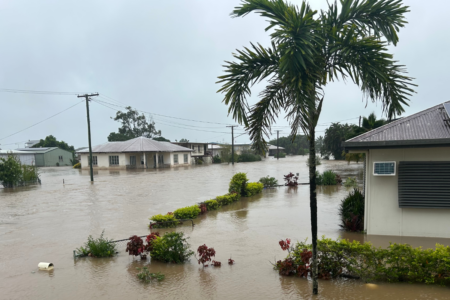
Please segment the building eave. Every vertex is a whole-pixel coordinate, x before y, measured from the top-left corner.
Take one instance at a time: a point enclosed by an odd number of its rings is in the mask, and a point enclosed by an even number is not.
[[[353,150],[358,150],[381,149],[385,149],[392,148],[390,149],[401,148],[416,148],[439,147],[450,147],[450,138],[445,138],[441,139],[436,139],[414,140],[404,140],[382,141],[354,142],[349,141],[341,143],[346,152]]]

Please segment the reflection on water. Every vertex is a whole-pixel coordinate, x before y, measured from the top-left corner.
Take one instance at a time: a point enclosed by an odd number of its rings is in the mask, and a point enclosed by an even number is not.
[[[42,169],[42,186],[27,187],[11,190],[0,189],[0,299],[214,299],[311,299],[311,281],[303,278],[280,277],[270,263],[286,256],[277,243],[281,239],[304,240],[310,236],[309,186],[303,185],[294,188],[284,187],[264,190],[262,194],[248,198],[198,217],[193,228],[188,222],[175,229],[152,229],[163,233],[175,230],[185,232],[194,251],[202,244],[216,248],[215,260],[223,262],[220,268],[210,267],[203,269],[193,257],[186,265],[167,264],[131,257],[125,251],[126,243],[118,244],[118,257],[101,259],[83,258],[73,260],[72,251],[83,245],[90,234],[97,238],[105,228],[105,236],[114,239],[123,239],[135,234],[140,235],[148,234],[148,218],[155,214],[164,213],[225,194],[228,189],[229,179],[237,172],[246,172],[251,182],[267,175],[275,177],[282,183],[284,175],[290,172],[299,173],[299,182],[308,182],[306,156],[232,165],[189,166],[175,169],[95,170],[95,182],[91,185],[88,170],[77,170],[63,167]],[[362,281],[334,280],[320,282],[320,296],[313,299],[448,299],[448,289],[434,286],[418,285],[380,284],[376,290],[369,289]],[[344,187],[331,186],[317,188],[318,204],[319,236],[324,235],[331,238],[341,237],[362,242],[371,241],[374,245],[386,247],[390,242],[407,242],[415,246],[433,247],[436,242],[449,245],[449,241],[444,239],[427,239],[369,236],[340,231],[337,210],[339,203],[350,190]],[[361,164],[332,161],[324,161],[317,169],[321,172],[332,169],[344,178],[355,175],[362,182]],[[164,281],[144,284],[137,279],[137,267],[147,266],[151,272],[162,272],[166,277]],[[36,265],[42,261],[54,262],[55,268],[52,272],[37,271]],[[226,261],[231,257],[237,262],[230,267]]]

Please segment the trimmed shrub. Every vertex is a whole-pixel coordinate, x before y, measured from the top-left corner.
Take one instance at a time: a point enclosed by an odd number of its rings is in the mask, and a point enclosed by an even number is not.
[[[178,209],[173,212],[174,215],[176,219],[193,219],[197,217],[200,214],[201,210],[197,205],[192,205],[194,206],[190,206],[183,208]]]
[[[90,235],[87,242],[86,242],[84,247],[77,248],[78,255],[82,256],[103,257],[113,257],[116,253],[116,244],[109,240],[103,237],[104,232],[103,230],[99,238],[95,239]]]
[[[189,249],[189,245],[187,242],[187,240],[182,232],[167,232],[163,237],[159,237],[153,240],[153,249],[150,253],[150,255],[153,259],[169,263],[182,263],[188,260],[190,256],[195,253]]]
[[[232,193],[237,193],[242,196],[245,196],[245,191],[248,180],[246,174],[247,173],[236,173],[232,178],[229,185],[229,192]]]
[[[344,229],[351,231],[362,231],[364,228],[364,216],[365,204],[364,195],[356,187],[346,198],[342,200],[339,209],[339,214],[342,222],[340,226]]]
[[[258,155],[248,152],[243,152],[242,154],[238,156],[237,161],[238,162],[248,162],[261,161],[261,157]]]
[[[278,181],[273,177],[269,177],[269,174],[268,176],[260,178],[259,182],[263,184],[265,188],[266,187],[274,187],[278,185]]]
[[[253,183],[248,183],[246,187],[246,196],[248,197],[261,193],[264,187],[265,186],[261,183],[257,182],[251,182]]]
[[[159,227],[157,228],[164,227],[175,227],[178,222],[173,214],[167,214],[165,215],[159,214],[151,217],[150,220],[154,221],[155,222],[166,222],[168,223],[156,224],[152,226],[154,227]]]
[[[219,202],[217,200],[211,199],[213,200],[209,200],[205,201],[205,205],[206,205],[208,211],[215,210],[219,208],[220,206]]]

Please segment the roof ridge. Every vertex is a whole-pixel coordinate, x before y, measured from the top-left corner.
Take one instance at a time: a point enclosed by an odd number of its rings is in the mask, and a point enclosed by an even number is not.
[[[362,139],[363,139],[368,136],[374,135],[384,131],[385,130],[398,126],[408,121],[413,120],[428,113],[433,110],[439,107],[439,106],[443,106],[443,103],[436,105],[427,109],[423,110],[406,117],[396,120],[392,122],[379,127],[345,141],[351,141],[357,138]]]

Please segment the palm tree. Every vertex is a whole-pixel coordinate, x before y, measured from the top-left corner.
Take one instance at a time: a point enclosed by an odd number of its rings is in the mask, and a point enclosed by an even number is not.
[[[354,133],[349,138],[354,137],[362,134],[369,131],[387,124],[387,121],[384,119],[377,119],[375,113],[371,113],[368,117],[363,117],[362,124],[362,126],[360,127],[355,128]]]
[[[318,294],[317,269],[317,211],[315,167],[315,130],[320,114],[324,98],[323,90],[328,82],[341,79],[349,79],[360,87],[367,101],[381,101],[384,112],[391,118],[404,112],[403,106],[407,104],[408,98],[413,92],[411,78],[407,76],[404,66],[398,64],[387,51],[387,43],[397,44],[398,40],[397,31],[407,23],[404,16],[409,10],[400,0],[341,0],[339,8],[337,2],[328,5],[328,10],[319,12],[312,10],[305,0],[300,7],[279,0],[244,0],[231,13],[231,17],[239,17],[255,12],[268,19],[269,25],[265,30],[270,31],[271,47],[265,47],[257,43],[238,51],[234,56],[237,62],[225,62],[225,75],[219,77],[218,83],[223,85],[218,91],[224,93],[224,103],[229,106],[228,111],[238,123],[245,125],[253,142],[254,149],[264,153],[266,146],[266,140],[280,111],[285,111],[291,127],[291,136],[295,137],[300,127],[307,136],[310,144],[309,155],[310,159],[309,170],[312,243],[313,253],[312,264],[313,294]],[[251,107],[246,99],[251,95],[251,85],[263,81],[268,83],[260,95],[260,100]]]

